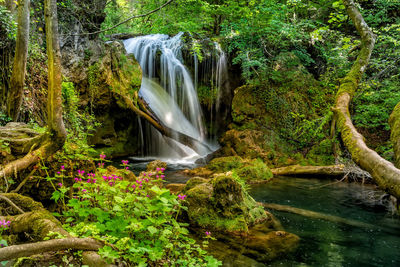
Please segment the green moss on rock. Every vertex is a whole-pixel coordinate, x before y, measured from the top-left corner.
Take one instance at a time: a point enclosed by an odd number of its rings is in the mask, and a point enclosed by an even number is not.
[[[200,178],[194,178],[196,182],[188,182],[188,186],[184,189],[187,196],[186,204],[188,208],[187,213],[190,223],[197,226],[207,229],[212,229],[224,232],[247,232],[250,226],[259,221],[267,219],[263,207],[259,206],[245,191],[240,183],[238,183],[231,175],[221,174],[208,182],[198,183]]]
[[[240,168],[243,164],[243,160],[241,157],[237,156],[231,156],[227,157],[222,157],[216,158],[210,161],[210,162],[207,166],[207,168],[215,172],[224,172],[229,171],[236,168]]]

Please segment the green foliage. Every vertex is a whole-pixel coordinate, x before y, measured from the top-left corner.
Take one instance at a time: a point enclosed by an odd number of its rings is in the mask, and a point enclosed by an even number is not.
[[[157,265],[162,265],[167,262],[169,266],[219,266],[220,262],[211,257],[192,239],[188,237],[187,225],[179,222],[176,219],[180,210],[185,208],[180,200],[168,190],[160,188],[162,171],[148,172],[133,180],[128,180],[128,170],[119,175],[107,173],[104,168],[98,168],[96,173],[90,174],[86,180],[81,172],[72,187],[72,196],[68,201],[63,216],[65,223],[64,227],[74,235],[82,237],[91,237],[103,240],[107,244],[98,251],[107,261],[116,263],[127,262],[136,266]],[[63,185],[55,192],[59,192],[55,198],[66,195],[63,190]],[[123,162],[125,169],[127,163]]]
[[[260,159],[256,159],[249,162],[247,163],[241,168],[236,169],[235,172],[238,176],[247,181],[254,180],[266,180],[270,179],[274,176],[273,175],[271,171],[265,163]]]
[[[371,86],[366,84],[365,90],[356,97],[354,102],[355,106],[355,113],[353,116],[353,120],[356,126],[367,128],[378,128],[386,130],[390,130],[388,122],[389,116],[398,102],[400,102],[400,93],[398,89],[400,85],[400,81],[398,77],[391,80],[386,80],[380,83],[376,82],[371,83]]]
[[[2,111],[0,109],[0,126],[4,126],[5,125],[9,122],[12,121],[11,118],[8,117],[7,114],[6,114]]]
[[[71,159],[87,159],[92,154],[96,151],[88,145],[88,138],[100,124],[96,121],[95,117],[86,110],[83,112],[79,108],[79,97],[72,82],[63,82],[62,85],[63,107],[65,121],[68,135],[67,140],[64,146],[64,152],[62,156]]]
[[[15,21],[9,10],[4,6],[0,4],[0,49],[8,46],[10,42],[14,41],[16,38],[17,26]]]

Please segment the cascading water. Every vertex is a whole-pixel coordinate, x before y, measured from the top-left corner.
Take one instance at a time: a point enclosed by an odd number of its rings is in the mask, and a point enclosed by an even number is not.
[[[165,125],[177,131],[185,134],[216,150],[217,146],[209,144],[206,139],[207,135],[204,124],[204,121],[195,86],[190,74],[183,64],[181,48],[182,46],[181,37],[183,33],[181,33],[170,39],[168,35],[157,34],[133,38],[124,41],[125,47],[128,53],[133,53],[142,68],[143,76],[141,88],[138,95],[146,102],[157,117]],[[141,130],[149,134],[142,134],[146,147],[144,156],[157,157],[165,159],[172,159],[183,158],[187,161],[193,161],[212,152],[204,146],[198,145],[193,149],[187,147],[158,133],[155,129],[147,124]]]

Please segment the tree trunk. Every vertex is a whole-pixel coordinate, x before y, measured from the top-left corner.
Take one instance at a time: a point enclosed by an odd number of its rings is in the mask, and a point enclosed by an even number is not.
[[[2,170],[0,170],[0,177],[5,178],[14,175],[23,170],[28,168],[37,162],[41,158],[46,158],[62,147],[66,139],[66,132],[63,121],[62,114],[62,108],[61,85],[62,81],[61,70],[61,56],[58,37],[58,26],[57,17],[56,0],[45,0],[46,41],[47,45],[48,67],[48,84],[47,115],[48,133],[46,133],[46,139],[38,149],[29,153],[25,156],[4,166]],[[0,184],[5,181],[2,178]]]
[[[45,0],[45,11],[46,39],[48,63],[48,88],[47,111],[48,120],[47,118],[48,129],[51,135],[53,141],[57,147],[58,150],[64,143],[66,138],[66,132],[62,116],[62,99],[61,86],[62,82],[61,65],[61,56],[59,43],[57,13],[57,4],[56,0]]]
[[[391,115],[390,114],[389,122],[391,130],[391,135],[390,137],[393,144],[393,148],[395,157],[395,164],[397,168],[400,168],[400,103],[398,103],[394,109]]]
[[[343,176],[347,174],[345,173],[348,173],[345,169],[344,165],[319,166],[306,166],[296,165],[293,165],[289,166],[271,169],[271,172],[275,175],[289,176],[304,175],[310,175],[327,176],[332,177]]]
[[[8,93],[7,104],[7,113],[9,117],[16,121],[19,116],[23,93],[25,79],[27,58],[28,52],[29,33],[30,19],[30,0],[18,0],[18,24],[15,55],[14,58],[12,74],[10,82],[10,89]]]
[[[337,128],[341,135],[344,144],[350,152],[355,163],[359,165],[364,170],[368,171],[379,186],[397,198],[400,198],[400,170],[396,168],[393,164],[380,157],[377,153],[366,146],[362,135],[358,133],[351,120],[349,110],[349,104],[356,90],[369,61],[375,42],[375,37],[371,30],[365,22],[362,16],[356,7],[353,0],[344,0],[347,12],[354,23],[358,32],[361,36],[361,48],[360,53],[348,74],[343,79],[336,96],[334,111],[336,116],[336,122]]]

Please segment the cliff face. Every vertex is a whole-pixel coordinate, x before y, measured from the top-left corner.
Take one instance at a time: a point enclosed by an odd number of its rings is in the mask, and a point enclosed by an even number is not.
[[[141,82],[142,74],[139,64],[133,56],[126,54],[123,44],[119,42],[103,43],[93,41],[89,41],[87,47],[84,51],[83,55],[79,56],[73,49],[64,49],[63,58],[64,74],[67,79],[74,84],[75,88],[79,95],[80,103],[80,109],[90,111],[101,125],[89,139],[89,144],[93,145],[106,153],[110,156],[122,156],[135,154],[139,148],[138,140],[139,136],[137,123],[138,119],[136,115],[127,108],[120,99],[120,95],[128,95],[135,103],[137,100],[137,93],[140,88]]]

